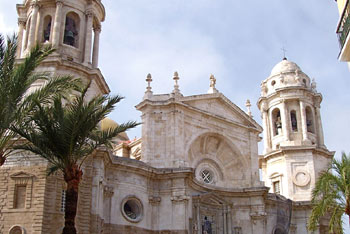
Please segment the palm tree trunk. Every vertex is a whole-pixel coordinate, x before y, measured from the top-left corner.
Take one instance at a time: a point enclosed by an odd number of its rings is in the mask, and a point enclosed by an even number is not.
[[[1,153],[0,156],[0,167],[5,163],[6,159],[3,153]]]
[[[76,234],[77,232],[75,226],[75,219],[77,211],[78,198],[79,186],[80,181],[82,177],[82,172],[76,165],[69,169],[66,169],[64,177],[67,184],[66,196],[65,213],[65,225],[63,230],[63,234]]]

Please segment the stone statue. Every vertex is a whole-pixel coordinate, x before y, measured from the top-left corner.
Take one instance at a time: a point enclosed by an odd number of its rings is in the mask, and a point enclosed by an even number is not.
[[[210,79],[210,87],[215,88],[216,83],[216,79],[213,74],[212,76],[211,74]]]
[[[316,90],[317,84],[315,80],[316,79],[312,79],[311,87],[314,92],[318,91]]]
[[[204,234],[212,234],[212,226],[211,226],[212,224],[205,215],[204,222],[202,232]]]
[[[268,89],[266,85],[266,83],[262,83],[261,88],[261,95],[264,96],[267,94],[268,90]]]

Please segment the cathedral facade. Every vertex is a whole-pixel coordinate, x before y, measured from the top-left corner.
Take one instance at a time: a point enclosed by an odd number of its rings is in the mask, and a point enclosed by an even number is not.
[[[214,76],[210,76],[208,92],[200,95],[184,96],[178,86],[179,74],[174,72],[174,87],[172,93],[159,95],[152,92],[152,75],[146,76],[147,86],[143,99],[136,107],[142,115],[142,135],[140,139],[130,140],[125,133],[115,138],[113,150],[101,148],[88,158],[83,165],[83,179],[80,186],[76,226],[79,233],[197,234],[308,234],[306,226],[311,209],[311,192],[319,173],[327,167],[334,154],[327,150],[324,141],[320,111],[322,96],[316,89],[316,84],[293,62],[284,59],[272,68],[271,75],[261,82],[261,96],[258,103],[262,118],[263,128],[253,119],[249,110],[251,102],[247,102],[248,112],[242,110],[216,89]],[[19,44],[17,56],[19,63],[35,43],[50,43],[58,50],[41,64],[39,70],[58,75],[70,74],[92,82],[88,95],[107,94],[109,89],[98,66],[99,37],[105,16],[105,8],[100,0],[27,0],[17,5],[19,29],[18,36]],[[47,177],[47,162],[39,157],[22,152],[9,158],[0,169],[0,233],[18,234],[61,233],[63,228],[65,199],[65,184],[60,173]],[[112,119],[104,119],[101,124],[101,130],[118,125]],[[327,219],[323,219],[316,233],[327,233]],[[264,149],[263,155],[259,155],[257,147],[263,133]]]

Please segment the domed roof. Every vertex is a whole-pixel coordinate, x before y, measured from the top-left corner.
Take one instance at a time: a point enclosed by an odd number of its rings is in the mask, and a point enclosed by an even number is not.
[[[274,67],[271,72],[270,76],[274,76],[279,74],[282,73],[294,72],[298,70],[299,71],[301,71],[300,67],[295,63],[284,58],[283,60],[276,65]]]
[[[119,126],[119,124],[113,120],[109,118],[107,118],[107,117],[103,119],[100,124],[101,124],[100,127],[101,125],[100,129],[103,131],[111,128],[115,128]],[[122,140],[129,140],[128,136],[125,132],[118,134],[118,137],[123,138],[125,138]]]

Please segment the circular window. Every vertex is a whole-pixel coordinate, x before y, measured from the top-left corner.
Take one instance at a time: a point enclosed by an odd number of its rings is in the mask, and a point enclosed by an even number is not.
[[[133,222],[138,222],[142,219],[143,213],[143,207],[141,202],[138,198],[131,196],[129,196],[124,199],[121,206],[121,210],[123,215],[128,221]]]
[[[213,176],[212,172],[206,169],[201,172],[201,176],[204,182],[208,184],[212,183],[213,181]]]
[[[271,83],[272,87],[273,86],[277,83],[276,82],[274,79]]]
[[[13,226],[15,227],[12,227],[9,233],[12,234],[20,234],[24,233],[24,229],[22,227],[18,226]]]

